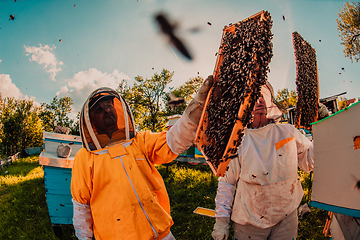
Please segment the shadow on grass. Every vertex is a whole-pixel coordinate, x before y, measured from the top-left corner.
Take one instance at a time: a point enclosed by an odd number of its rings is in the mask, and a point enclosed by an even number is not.
[[[5,171],[8,171],[7,178],[13,178],[11,184],[3,183],[0,187],[0,239],[47,239],[51,240],[59,239],[55,236],[49,216],[46,202],[44,182],[42,169],[37,160],[28,161],[19,161],[2,170],[0,178],[4,179],[3,175]],[[77,239],[74,235],[74,230],[72,225],[61,225],[63,235],[60,239]],[[18,182],[15,181],[19,178]]]

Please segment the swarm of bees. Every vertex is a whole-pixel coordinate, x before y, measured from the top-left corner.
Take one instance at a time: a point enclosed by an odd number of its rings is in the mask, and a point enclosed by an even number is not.
[[[317,120],[318,112],[318,98],[319,100],[318,91],[318,76],[316,56],[315,50],[311,46],[308,42],[305,41],[299,33],[293,31],[292,35],[293,39],[293,44],[295,52],[296,70],[296,78],[297,94],[298,98],[296,106],[296,112],[295,116],[296,128],[301,126],[307,129],[311,129],[310,124]]]
[[[205,110],[207,117],[204,121],[206,127],[200,130],[204,131],[206,138],[206,143],[202,146],[203,152],[207,159],[216,168],[222,162],[237,156],[237,148],[241,143],[243,134],[243,128],[236,130],[237,138],[230,143],[231,148],[227,147],[231,135],[236,122],[240,121],[245,128],[251,121],[252,117],[251,113],[257,100],[260,96],[261,86],[266,83],[267,73],[269,70],[269,64],[273,55],[272,50],[273,45],[271,41],[273,36],[271,30],[272,26],[272,22],[270,14],[264,10],[264,18],[249,18],[235,24],[235,32],[225,32],[223,36],[221,46],[222,62],[217,73],[217,79],[214,83],[208,103]],[[242,115],[239,115],[239,108],[245,109]]]

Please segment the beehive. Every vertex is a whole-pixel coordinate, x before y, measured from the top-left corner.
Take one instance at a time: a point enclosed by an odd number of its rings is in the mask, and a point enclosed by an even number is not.
[[[75,155],[82,147],[81,137],[79,136],[47,132],[43,132],[44,150],[39,157],[39,164],[43,165],[46,196],[46,200],[50,219],[53,226],[59,224],[72,224],[73,210],[73,205],[71,201],[72,198],[70,186],[71,180],[71,172]],[[59,158],[57,155],[57,148],[61,143],[66,144],[71,144],[71,155],[67,158]]]
[[[272,55],[272,35],[271,31],[272,23],[271,16],[267,11],[262,11],[235,24],[231,24],[224,27],[220,47],[218,53],[213,75],[214,77],[214,83],[208,94],[197,132],[195,142],[196,147],[204,156],[209,165],[216,176],[223,176],[225,173],[230,160],[237,155],[237,149],[241,142],[244,129],[251,120],[251,113],[255,103],[260,95],[260,87],[265,84],[267,76],[268,68]]]
[[[360,161],[360,151],[358,139],[360,138],[360,127],[359,123],[360,113],[360,102],[321,120],[312,124],[314,149],[314,172],[313,183],[310,206],[333,212],[360,218]]]

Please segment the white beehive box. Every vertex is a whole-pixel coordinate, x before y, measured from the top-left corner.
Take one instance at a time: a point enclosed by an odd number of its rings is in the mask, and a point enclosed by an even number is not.
[[[360,217],[360,195],[359,190],[356,185],[360,178],[360,104],[355,104],[349,107],[313,124],[314,162],[314,173],[312,193],[310,205],[311,206],[338,213],[355,217]]]
[[[77,152],[82,148],[82,144],[81,137],[76,135],[69,135],[57,133],[47,132],[44,131],[43,134],[44,147],[44,152],[41,153],[39,157],[39,164],[48,166],[57,167],[68,168],[72,168],[74,158]],[[57,155],[57,149],[60,144],[68,144],[71,148],[71,152],[69,158],[59,158]]]

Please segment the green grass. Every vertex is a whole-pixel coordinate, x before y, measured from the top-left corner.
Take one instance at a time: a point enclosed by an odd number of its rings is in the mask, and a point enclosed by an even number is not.
[[[53,240],[57,239],[53,231],[48,214],[45,195],[45,191],[42,167],[38,163],[38,155],[33,157],[21,158],[16,162],[0,171],[0,239],[46,239]],[[217,185],[217,177],[214,176],[208,166],[201,165],[193,166],[189,164],[178,162],[174,162],[165,166],[157,166],[157,168],[164,179],[171,202],[171,212],[174,222],[172,232],[177,240],[189,240],[187,239],[202,240],[211,239],[211,233],[215,222],[214,218],[203,216],[192,213],[199,206],[212,209],[216,208],[214,201],[216,195]],[[299,232],[298,239],[330,239],[324,237],[322,233],[326,220],[327,212],[316,208],[312,208],[312,212],[299,221]],[[308,202],[310,194],[308,191],[311,181],[309,174],[299,173],[303,184],[305,195],[302,203]],[[60,239],[75,239],[73,225],[62,225],[63,237]],[[229,239],[233,239],[233,231],[231,230]]]
[[[47,239],[51,240],[56,238],[53,232],[51,223],[48,214],[45,195],[44,178],[44,173],[41,166],[38,163],[38,156],[32,156],[34,157],[22,158],[0,171],[0,239]],[[64,239],[71,239],[73,234],[73,227],[64,225],[62,227],[64,234]]]
[[[201,165],[193,166],[185,163],[175,162],[168,167],[167,173],[164,166],[158,166],[158,170],[164,178],[167,189],[171,202],[171,214],[173,218],[174,224],[171,230],[176,239],[211,239],[211,233],[216,219],[210,217],[194,214],[193,211],[199,206],[212,209],[215,209],[215,204],[214,200],[216,195],[217,185],[217,180],[211,172],[210,167]]]

